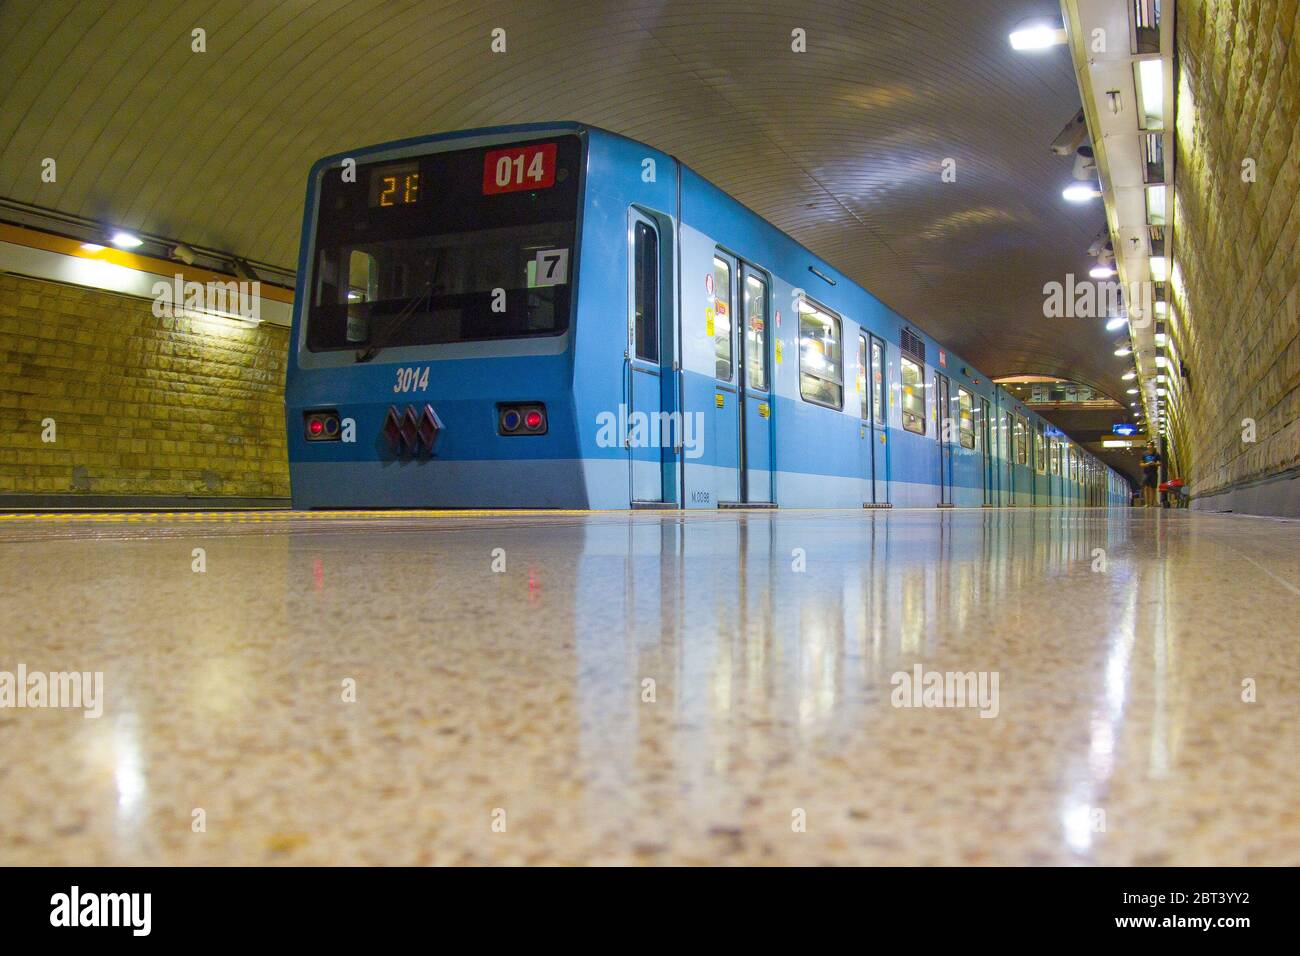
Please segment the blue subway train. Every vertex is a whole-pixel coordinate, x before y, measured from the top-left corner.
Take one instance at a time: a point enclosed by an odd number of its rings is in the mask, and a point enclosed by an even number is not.
[[[312,167],[308,181],[286,388],[286,416],[293,505],[298,508],[388,507],[585,509],[774,507],[813,508],[1127,505],[1130,485],[965,361],[759,216],[667,154],[608,131],[568,122],[470,130],[385,144],[323,159]]]

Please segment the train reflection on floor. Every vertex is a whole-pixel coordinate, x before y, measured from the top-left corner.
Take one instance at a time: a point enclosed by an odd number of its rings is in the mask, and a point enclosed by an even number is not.
[[[62,709],[0,709],[7,756],[0,769],[0,863],[520,863],[1236,863],[1300,863],[1293,794],[1300,788],[1293,625],[1300,610],[1300,524],[1174,513],[1023,510],[955,512],[802,512],[690,514],[291,514],[0,518],[0,609],[11,625],[0,637],[0,670],[103,672],[103,717]]]

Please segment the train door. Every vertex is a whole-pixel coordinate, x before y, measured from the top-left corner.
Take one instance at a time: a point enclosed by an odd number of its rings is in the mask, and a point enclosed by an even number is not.
[[[629,456],[632,505],[660,505],[675,502],[675,438],[670,427],[665,435],[663,425],[674,406],[672,364],[673,360],[672,323],[662,321],[665,311],[662,291],[659,231],[652,219],[632,209],[629,214],[629,320],[625,386],[627,397],[627,431],[623,440]]]
[[[871,409],[872,485],[872,501],[877,505],[887,505],[889,498],[888,482],[889,444],[887,439],[886,418],[887,413],[886,396],[885,346],[882,340],[873,335],[868,335],[870,362],[868,385]]]
[[[859,409],[859,473],[864,477],[863,492],[863,505],[874,505],[874,448],[871,415],[871,402],[868,336],[864,333],[858,333],[858,373],[857,377]]]
[[[739,298],[744,307],[737,322],[739,417],[741,422],[739,458],[741,467],[741,501],[751,504],[773,504],[772,405],[770,390],[769,331],[769,285],[767,277],[746,263],[741,263],[741,288]]]
[[[979,419],[976,432],[981,451],[981,470],[983,486],[983,505],[992,507],[995,503],[993,484],[994,479],[989,416],[990,412],[989,403],[986,398],[980,397],[978,401],[977,412]]]
[[[950,381],[945,375],[935,372],[935,378],[937,401],[936,429],[939,445],[939,479],[940,505],[952,505],[952,442],[954,426],[950,401]]]
[[[1006,412],[1006,419],[1004,427],[1006,431],[1006,441],[1003,447],[1006,452],[1006,456],[1002,461],[1002,475],[1005,479],[1002,483],[1002,504],[1011,506],[1015,506],[1015,416],[1010,412]]]
[[[713,463],[716,467],[717,500],[720,506],[734,505],[743,501],[742,486],[742,443],[738,327],[740,323],[736,321],[738,271],[736,258],[717,251],[714,257],[712,316],[707,321],[711,324],[715,356],[715,378],[713,420]]]

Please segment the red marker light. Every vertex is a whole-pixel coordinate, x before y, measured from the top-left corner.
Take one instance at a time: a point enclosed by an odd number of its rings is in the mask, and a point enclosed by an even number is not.
[[[535,409],[527,412],[525,419],[526,426],[531,430],[536,430],[541,427],[543,421],[543,417],[540,411]]]
[[[310,420],[308,427],[310,433],[314,436],[320,435],[324,430],[324,424],[320,419],[316,418]]]

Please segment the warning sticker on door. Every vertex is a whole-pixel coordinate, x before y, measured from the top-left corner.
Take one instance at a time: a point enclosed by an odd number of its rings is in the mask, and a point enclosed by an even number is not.
[[[537,252],[533,264],[533,280],[529,286],[540,287],[567,284],[568,248],[541,250]]]
[[[715,329],[714,312],[712,308],[706,308],[705,312],[706,326],[706,336],[712,338],[715,334]]]

